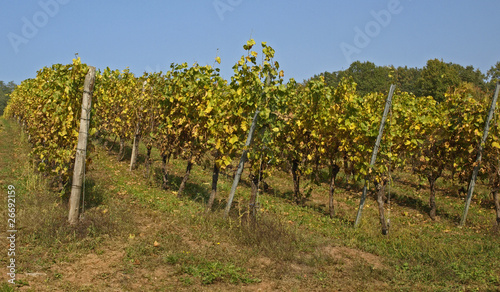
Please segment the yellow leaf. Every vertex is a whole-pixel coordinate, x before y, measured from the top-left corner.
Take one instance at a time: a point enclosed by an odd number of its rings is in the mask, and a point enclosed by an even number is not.
[[[236,143],[238,141],[238,137],[235,135],[234,135],[230,138],[229,142],[232,144]]]
[[[222,63],[221,62],[221,58],[218,56],[219,57],[215,57],[217,58],[215,59],[218,64]]]
[[[499,143],[495,141],[496,142],[493,142],[491,146],[495,148],[500,149],[500,144]]]
[[[204,112],[206,113],[204,114],[208,114],[212,111],[213,107],[209,105],[208,105]]]
[[[271,130],[274,132],[279,132],[280,131],[278,127],[276,127]]]

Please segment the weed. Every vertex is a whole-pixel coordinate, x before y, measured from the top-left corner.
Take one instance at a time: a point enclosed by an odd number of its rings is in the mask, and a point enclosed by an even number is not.
[[[60,273],[56,273],[53,275],[54,279],[62,279],[63,277],[64,276]]]
[[[190,277],[180,277],[179,279],[185,286],[189,286],[193,285],[194,282],[192,278]]]
[[[235,233],[239,242],[245,245],[250,246],[258,250],[259,254],[276,258],[282,260],[289,260],[294,258],[299,248],[299,243],[301,239],[298,234],[293,231],[275,218],[266,214],[264,214],[255,221],[250,221],[249,217],[245,217],[248,221],[235,228]]]
[[[13,284],[9,284],[4,282],[0,286],[0,292],[11,292],[15,291],[13,286],[11,285]]]
[[[218,261],[212,262],[206,261],[202,261],[201,263],[193,265],[186,265],[182,267],[182,271],[187,274],[200,278],[203,285],[212,284],[217,281],[228,282],[232,284],[244,283],[245,284],[260,282],[261,279],[253,278],[249,275],[241,268],[236,267],[232,264],[223,264]]]

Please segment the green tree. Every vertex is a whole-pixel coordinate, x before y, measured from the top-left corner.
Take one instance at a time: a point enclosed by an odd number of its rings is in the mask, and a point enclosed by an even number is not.
[[[412,93],[418,96],[432,96],[438,101],[444,100],[444,94],[452,87],[456,88],[461,82],[465,82],[470,83],[482,91],[490,90],[494,90],[495,80],[500,79],[500,61],[494,66],[490,70],[487,76],[477,69],[470,65],[465,67],[459,64],[448,63],[435,59],[429,60],[424,68],[408,68],[407,66],[394,68],[390,66],[378,66],[370,62],[363,62],[357,61],[352,63],[348,69],[334,72],[324,72],[313,77],[302,84],[305,85],[309,80],[323,78],[325,82],[329,87],[336,88],[343,78],[352,77],[357,85],[357,92],[362,96],[376,92],[386,94],[391,83],[395,83],[399,91]],[[491,78],[490,84],[486,82]]]
[[[341,76],[343,77],[352,76],[354,80],[357,84],[357,92],[362,96],[363,96],[369,93],[378,92],[386,93],[390,86],[390,81],[389,76],[391,71],[390,67],[381,66],[377,66],[373,63],[367,61],[362,63],[360,61],[356,61],[350,65],[350,66],[346,71],[347,76]]]
[[[6,107],[8,102],[10,98],[9,94],[16,88],[16,84],[12,81],[6,84],[2,81],[0,81],[0,116],[3,115],[4,108]]]
[[[500,61],[499,61],[487,71],[487,79],[489,79],[489,81],[487,85],[487,87],[490,91],[494,92],[495,88],[497,82],[500,81]]]
[[[485,84],[486,86],[485,82],[486,76],[478,69],[474,69],[474,67],[470,65],[465,67],[464,67],[458,64],[454,64],[450,65],[453,66],[457,70],[459,77],[462,82],[465,82],[470,83],[479,88],[483,90],[485,90],[486,89]]]
[[[401,92],[405,92],[412,93],[416,95],[420,95],[420,90],[417,84],[419,78],[420,78],[422,70],[421,68],[409,68],[406,66],[404,67],[399,67],[395,69],[394,76],[397,87]]]
[[[333,73],[326,72],[316,75],[312,79],[318,79],[321,75],[324,79],[325,83],[330,87],[335,88],[340,84],[342,79],[352,77],[354,82],[357,84],[357,93],[362,96],[375,92],[387,93],[390,86],[391,81],[389,77],[393,69],[387,66],[378,66],[371,62],[363,62],[357,61],[352,63],[348,69],[341,71],[331,72]]]
[[[487,75],[488,79],[492,79],[492,81],[499,81],[500,79],[500,61],[498,62],[488,70]]]
[[[426,65],[423,69],[420,77],[418,81],[418,86],[420,89],[420,95],[427,96],[432,96],[436,101],[440,102],[445,99],[445,94],[450,87],[457,87],[460,83],[460,78],[457,69],[449,64],[437,59],[428,60]]]

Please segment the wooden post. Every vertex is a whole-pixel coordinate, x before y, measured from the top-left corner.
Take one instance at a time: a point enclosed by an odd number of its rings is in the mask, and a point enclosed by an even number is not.
[[[220,169],[216,161],[214,161],[213,171],[212,176],[212,188],[211,192],[207,205],[206,212],[209,212],[212,208],[217,192],[217,186],[219,175]]]
[[[237,172],[233,182],[231,190],[228,199],[224,214],[224,219],[228,216],[237,187],[239,183],[244,166],[247,158],[248,148],[250,146],[256,126],[258,119],[259,110],[256,110],[252,122],[247,139],[245,145],[242,155],[239,162]]]
[[[490,108],[484,128],[483,135],[480,143],[478,147],[478,151],[475,164],[472,175],[471,180],[469,184],[465,206],[464,211],[461,222],[460,221],[460,226],[463,226],[465,223],[473,192],[475,186],[475,182],[477,177],[481,162],[483,149],[488,135],[491,120],[493,116],[494,110],[495,112],[496,103],[498,96],[500,88],[500,82],[497,82],[496,89],[491,103]]]
[[[375,144],[370,163],[368,173],[365,177],[365,181],[363,191],[354,225],[355,229],[359,225],[361,218],[362,214],[362,210],[364,206],[366,198],[367,192],[367,182],[369,178],[369,173],[372,168],[375,164],[378,151],[382,137],[383,131],[388,113],[392,102],[392,98],[396,85],[392,84],[390,88],[389,94],[386,101],[384,111],[379,130],[379,133]]]
[[[83,179],[85,170],[86,150],[87,146],[88,130],[90,122],[91,106],[92,95],[94,87],[96,68],[91,66],[85,78],[82,102],[82,108],[78,141],[75,162],[72,185],[71,193],[69,201],[69,213],[68,220],[70,224],[74,224],[78,223],[79,217],[80,200],[82,192]]]
[[[135,167],[136,162],[137,160],[139,144],[141,136],[140,127],[142,120],[141,118],[143,114],[142,112],[143,108],[142,104],[139,109],[139,111],[137,115],[137,120],[135,133],[133,143],[130,165],[130,171],[132,171]],[[147,81],[144,81],[143,83],[141,96],[144,98],[145,88]]]
[[[139,120],[136,124],[136,128],[133,141],[132,151],[131,155],[130,166],[129,170],[132,171],[135,167],[135,165],[137,160],[139,141],[140,143],[140,131],[139,126],[140,128],[140,124]]]

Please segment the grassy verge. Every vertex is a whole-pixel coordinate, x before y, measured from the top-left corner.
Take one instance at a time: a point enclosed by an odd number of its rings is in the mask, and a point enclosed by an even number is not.
[[[148,179],[144,178],[143,166],[132,172],[128,171],[128,162],[117,162],[114,149],[109,153],[98,144],[86,180],[86,212],[80,225],[72,228],[66,224],[67,208],[65,199],[50,189],[47,178],[37,174],[29,160],[27,146],[17,126],[12,122],[0,120],[2,135],[0,143],[0,186],[4,194],[7,184],[14,184],[18,192],[19,241],[15,259],[19,261],[18,289],[37,291],[166,291],[179,290],[254,291],[258,290],[309,291],[314,290],[425,291],[496,290],[500,284],[500,240],[498,232],[493,229],[493,213],[487,197],[487,190],[481,186],[471,209],[467,227],[459,229],[456,223],[463,207],[463,198],[450,191],[456,187],[449,181],[439,180],[438,221],[431,221],[427,214],[428,190],[414,188],[420,181],[408,172],[394,173],[395,183],[391,190],[390,232],[387,237],[380,234],[376,202],[373,197],[369,198],[360,228],[352,229],[360,191],[355,187],[345,188],[342,182],[336,192],[337,217],[331,220],[327,215],[327,182],[314,187],[310,200],[303,206],[294,205],[288,198],[292,188],[288,174],[276,171],[267,181],[271,189],[261,194],[259,219],[256,225],[244,215],[245,203],[251,190],[244,181],[239,188],[230,220],[222,220],[222,210],[232,182],[229,177],[221,176],[217,209],[207,214],[203,207],[209,193],[211,175],[208,168],[194,167],[183,200],[174,195],[185,169],[185,162],[177,160],[170,161],[170,191],[161,190],[159,175],[160,158],[153,150],[154,174]],[[2,219],[6,223],[6,204],[0,204]],[[9,286],[3,285],[0,291],[7,291]],[[6,266],[6,257],[2,257],[2,265]]]

